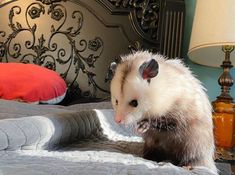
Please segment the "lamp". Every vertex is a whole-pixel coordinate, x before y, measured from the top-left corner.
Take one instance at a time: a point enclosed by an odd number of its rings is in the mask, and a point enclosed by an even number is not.
[[[234,148],[235,144],[235,123],[234,112],[235,106],[233,100],[229,92],[230,88],[233,84],[233,80],[229,72],[230,68],[233,67],[231,63],[230,59],[235,62],[235,53],[234,49],[235,43],[235,0],[197,0],[191,38],[188,55],[191,60],[196,63],[208,66],[219,67],[222,63],[223,72],[218,81],[221,87],[221,93],[213,103],[212,101],[213,108],[214,110],[213,115],[214,127],[214,131],[216,142],[217,147],[228,148]]]

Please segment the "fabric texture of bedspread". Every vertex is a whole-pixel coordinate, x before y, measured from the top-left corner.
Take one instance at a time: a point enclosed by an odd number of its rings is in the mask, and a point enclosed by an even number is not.
[[[141,149],[143,145],[142,139],[133,132],[133,128],[128,128],[124,126],[116,124],[113,119],[113,112],[110,108],[110,103],[104,103],[84,105],[75,105],[67,107],[62,106],[38,105],[33,105],[0,100],[0,175],[33,175],[45,175],[90,174],[101,174],[108,175],[112,174],[123,175],[151,174],[188,175],[192,174],[205,175],[210,175],[214,174],[204,167],[195,167],[191,170],[175,166],[169,163],[158,163],[141,158]]]

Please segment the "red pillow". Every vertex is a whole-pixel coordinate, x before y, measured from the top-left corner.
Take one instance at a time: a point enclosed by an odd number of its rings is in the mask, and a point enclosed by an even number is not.
[[[0,63],[0,98],[8,100],[16,100],[23,101],[31,103],[40,103],[55,104],[61,102],[65,96],[67,88],[66,84],[62,78],[55,72],[46,68],[38,66],[33,64],[13,63]]]

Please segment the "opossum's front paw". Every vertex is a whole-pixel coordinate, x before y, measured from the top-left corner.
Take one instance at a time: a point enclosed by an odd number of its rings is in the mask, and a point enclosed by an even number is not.
[[[148,119],[144,119],[140,121],[137,123],[137,132],[141,134],[143,134],[150,129],[150,121]]]

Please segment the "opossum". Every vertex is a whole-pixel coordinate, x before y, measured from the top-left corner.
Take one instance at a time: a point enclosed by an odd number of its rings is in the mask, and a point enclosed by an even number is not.
[[[203,166],[207,167],[213,171],[217,172],[214,161],[214,142],[212,116],[212,108],[204,89],[201,83],[183,63],[180,59],[166,59],[164,56],[146,51],[140,51],[122,57],[121,63],[117,65],[110,87],[112,104],[115,112],[115,121],[118,123],[130,124],[135,124],[137,130],[142,136],[144,141],[143,156],[144,158],[157,161],[169,161],[178,166],[190,167],[199,166]]]

